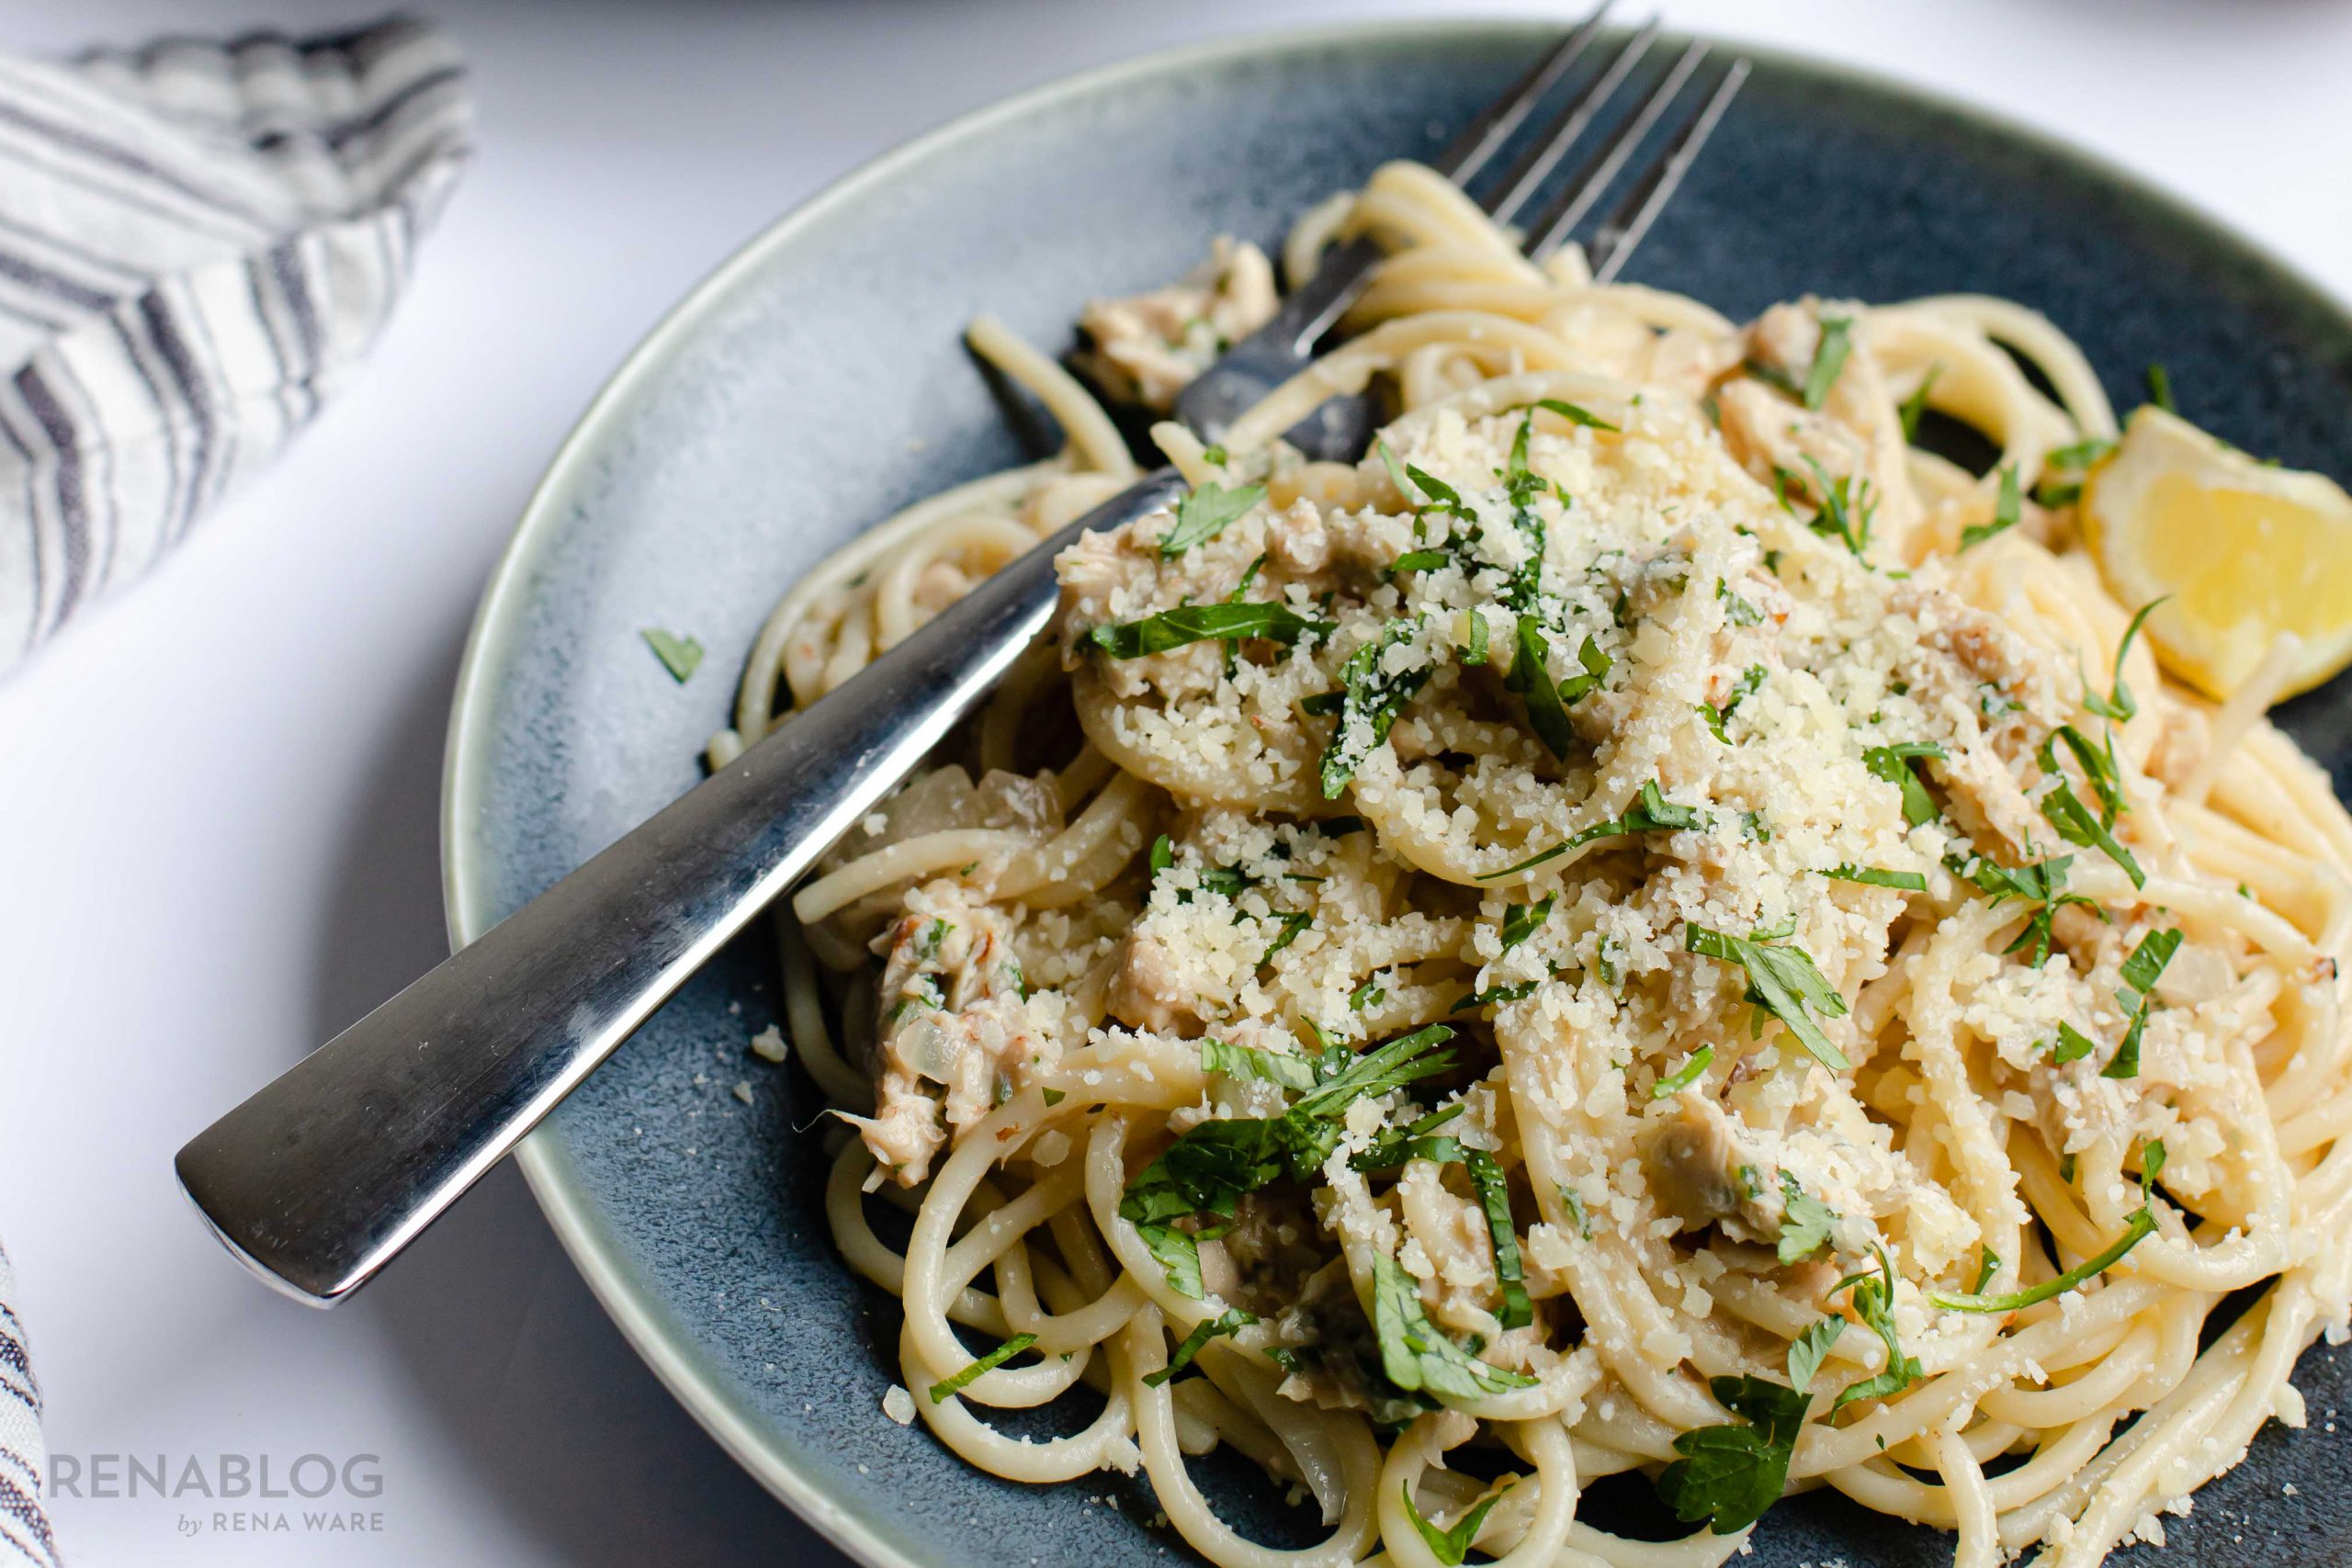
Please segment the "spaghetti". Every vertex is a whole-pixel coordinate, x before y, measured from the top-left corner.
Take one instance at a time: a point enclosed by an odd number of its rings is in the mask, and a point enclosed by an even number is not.
[[[1392,250],[1331,352],[1206,447],[1174,424],[1155,434],[1194,489],[1182,506],[1067,551],[1057,625],[952,750],[836,847],[781,922],[791,1037],[846,1121],[826,1202],[844,1258],[905,1303],[900,1355],[915,1408],[943,1443],[989,1472],[1037,1483],[1141,1466],[1178,1534],[1230,1568],[1362,1562],[1715,1564],[1783,1492],[1831,1485],[1868,1507],[1956,1532],[1956,1562],[2093,1564],[2237,1460],[2266,1419],[2301,1422],[2293,1362],[2352,1297],[2352,1151],[2342,964],[2352,949],[2352,818],[2248,693],[2222,711],[2165,681],[2077,542],[2068,481],[2117,422],[2083,355],[2038,314],[1990,298],[1779,306],[1744,328],[1690,299],[1531,263],[1442,179],[1403,164],[1309,216],[1283,254],[1294,279],[1335,236],[1374,231]],[[1130,482],[1135,468],[1102,408],[1060,367],[983,321],[972,344],[1046,403],[1069,434],[1062,457],[954,490],[870,532],[786,595],[753,649],[722,763],[1031,544]],[[1225,247],[1189,285],[1091,318],[1161,340],[1093,346],[1144,393],[1272,308],[1260,257]],[[1225,1444],[1314,1499],[1329,1533],[1302,1551],[1258,1545],[1220,1519],[1186,1461]],[[1305,462],[1278,435],[1326,398],[1372,387],[1399,411],[1362,463]],[[1667,1545],[1612,1538],[1577,1516],[1584,1483],[1641,1470],[1695,1532]],[[1084,1383],[1101,1412],[1070,1436],[1017,1441],[979,1414],[1046,1404]],[[1998,450],[1982,475],[1913,443],[1923,410],[1973,427]],[[903,1255],[869,1224],[876,1201],[912,1211]],[[2228,1292],[2269,1286],[2216,1337],[2207,1321]]]

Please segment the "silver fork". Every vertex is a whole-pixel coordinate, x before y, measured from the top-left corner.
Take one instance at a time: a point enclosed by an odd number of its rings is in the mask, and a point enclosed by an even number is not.
[[[176,1157],[178,1179],[220,1240],[266,1282],[310,1304],[331,1305],[371,1277],[506,1153],[733,935],[795,882],[973,708],[1048,624],[1057,595],[1053,558],[1084,531],[1114,528],[1173,502],[1184,486],[1165,468],[1016,559],[851,680],[315,1052],[191,1140]],[[1690,45],[1653,92],[1552,200],[1530,216],[1524,210],[1656,40],[1655,24],[1636,33],[1502,175],[1481,205],[1501,222],[1526,219],[1527,254],[1540,259],[1556,249],[1621,174],[1701,66],[1706,46]],[[1363,241],[1340,246],[1265,327],[1238,344],[1180,396],[1179,414],[1206,439],[1310,361],[1316,344],[1368,282],[1379,252]],[[1689,168],[1747,74],[1744,61],[1724,71],[1698,113],[1600,230],[1591,254],[1597,276],[1615,277]],[[1465,189],[1491,168],[1517,131],[1600,36],[1596,11],[1460,135],[1433,165]],[[1358,458],[1372,435],[1368,404],[1340,399],[1306,421],[1289,438],[1312,457]]]

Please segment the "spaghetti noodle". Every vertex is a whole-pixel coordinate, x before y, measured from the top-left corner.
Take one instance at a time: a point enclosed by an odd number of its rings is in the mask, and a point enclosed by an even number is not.
[[[2083,355],[2038,314],[1989,298],[1779,306],[1744,328],[1690,299],[1531,263],[1443,180],[1400,164],[1304,221],[1283,255],[1294,278],[1333,237],[1372,231],[1393,249],[1331,351],[1207,447],[1173,424],[1156,434],[1194,491],[1182,506],[1067,551],[1057,624],[953,750],[834,850],[780,924],[797,1055],[847,1119],[826,1202],[850,1266],[904,1301],[900,1359],[921,1417],[972,1464],[1038,1483],[1141,1466],[1181,1537],[1230,1568],[1355,1562],[1714,1564],[1783,1492],[1831,1485],[1868,1507],[1956,1532],[1956,1562],[2093,1564],[2237,1460],[2266,1419],[2302,1420],[2291,1367],[2352,1294],[2352,1150],[2342,964],[2352,949],[2352,819],[2251,693],[2222,711],[2165,681],[2078,544],[2065,480],[2117,422]],[[971,341],[1062,421],[1062,457],[954,490],[870,532],[787,594],[752,651],[724,762],[995,569],[1135,477],[1110,421],[1062,368],[983,321]],[[1263,260],[1222,248],[1193,295],[1093,315],[1164,339],[1094,349],[1141,391],[1246,328]],[[1186,1461],[1225,1444],[1315,1500],[1329,1534],[1301,1551],[1258,1545],[1220,1520]],[[1326,398],[1371,386],[1399,411],[1362,463],[1305,462],[1278,435]],[[1581,1484],[1633,1469],[1700,1529],[1677,1544],[1621,1540],[1577,1517]],[[1070,1436],[1017,1441],[980,1415],[1047,1404],[1084,1383],[1101,1412]],[[1998,450],[1982,475],[1913,444],[1923,409],[1974,428]],[[868,1202],[912,1210],[903,1255],[876,1235]],[[2199,1348],[2223,1295],[2267,1280],[2267,1292]]]

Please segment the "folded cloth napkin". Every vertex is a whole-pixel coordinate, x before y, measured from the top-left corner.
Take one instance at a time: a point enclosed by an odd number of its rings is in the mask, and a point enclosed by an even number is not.
[[[445,35],[415,21],[396,20],[306,39],[258,32],[219,42],[169,37],[134,51],[98,50],[61,64],[0,55],[0,671],[16,662],[105,590],[144,570],[233,484],[266,463],[345,380],[384,322],[405,282],[414,247],[447,199],[470,148],[471,98],[461,62]]]
[[[42,1498],[47,1460],[40,1423],[40,1399],[31,1375],[25,1330],[12,1306],[16,1285],[6,1251],[0,1251],[0,1564],[31,1563],[51,1568],[60,1561]]]

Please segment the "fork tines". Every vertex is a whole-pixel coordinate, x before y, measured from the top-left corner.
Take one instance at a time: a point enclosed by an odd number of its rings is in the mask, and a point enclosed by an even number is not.
[[[1524,254],[1540,262],[1564,243],[1622,177],[1704,65],[1710,46],[1696,40],[1684,48],[1632,112],[1623,117],[1601,143],[1586,153],[1564,185],[1525,223]],[[1641,171],[1628,193],[1597,228],[1589,258],[1596,281],[1613,281],[1673,195],[1747,77],[1750,62],[1739,58],[1713,75],[1693,111],[1685,113],[1666,147]],[[1660,34],[1653,19],[1605,51],[1606,61],[1541,128],[1477,204],[1499,223],[1515,222],[1637,71]],[[1535,64],[1506,96],[1463,131],[1432,166],[1465,188],[1486,170],[1543,101],[1596,45],[1605,3]]]

